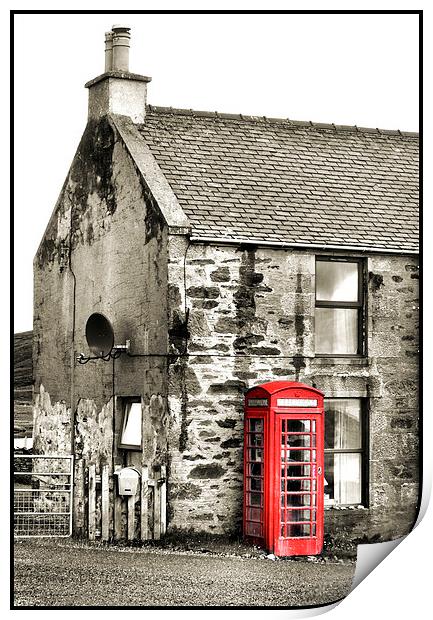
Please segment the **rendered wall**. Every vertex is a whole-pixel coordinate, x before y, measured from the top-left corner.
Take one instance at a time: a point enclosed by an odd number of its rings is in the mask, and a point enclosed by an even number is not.
[[[98,474],[103,463],[109,464],[111,474],[115,466],[129,464],[159,466],[166,460],[165,416],[159,401],[165,402],[166,386],[165,357],[167,342],[166,310],[167,286],[166,230],[160,220],[158,210],[124,146],[107,119],[88,124],[52,218],[35,260],[34,380],[36,397],[34,411],[35,451],[48,454],[74,452],[78,469],[95,462]],[[91,355],[85,339],[85,327],[88,316],[97,311],[108,317],[114,328],[116,344],[124,344],[127,338],[131,340],[131,354],[162,353],[161,357],[122,357],[113,361],[90,361],[82,366],[75,359],[80,352]],[[143,398],[145,443],[142,454],[117,451],[121,420],[120,406],[113,420],[113,393],[116,397],[138,396]],[[86,489],[76,486],[76,532],[84,532]]]

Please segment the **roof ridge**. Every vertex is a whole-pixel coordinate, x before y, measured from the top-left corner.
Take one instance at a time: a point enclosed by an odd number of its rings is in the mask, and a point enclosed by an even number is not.
[[[326,123],[294,120],[287,118],[245,115],[244,114],[224,113],[216,111],[206,111],[159,106],[155,106],[149,104],[145,107],[151,112],[195,117],[202,117],[244,121],[251,122],[258,122],[282,124],[294,127],[305,127],[319,129],[332,129],[337,132],[338,131],[366,133],[374,133],[382,135],[396,135],[404,137],[419,137],[419,133],[407,131],[364,127],[360,127],[356,125],[342,125],[331,123]]]

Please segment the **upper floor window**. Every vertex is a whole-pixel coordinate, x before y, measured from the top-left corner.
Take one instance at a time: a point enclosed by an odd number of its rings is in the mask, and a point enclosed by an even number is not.
[[[363,345],[363,330],[362,261],[355,259],[333,259],[317,257],[316,262],[316,297],[315,320],[315,348],[316,354],[329,355],[360,355],[364,354]]]

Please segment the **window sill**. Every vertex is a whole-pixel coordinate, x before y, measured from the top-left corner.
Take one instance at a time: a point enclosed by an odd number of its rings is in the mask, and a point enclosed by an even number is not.
[[[338,365],[366,366],[370,363],[367,357],[341,357],[327,356],[325,357],[316,357],[311,359],[311,364],[319,366]]]
[[[324,507],[325,511],[340,511],[338,512],[344,511],[348,512],[357,511],[359,510],[366,511],[368,510],[368,508],[362,505],[326,505],[326,503]]]

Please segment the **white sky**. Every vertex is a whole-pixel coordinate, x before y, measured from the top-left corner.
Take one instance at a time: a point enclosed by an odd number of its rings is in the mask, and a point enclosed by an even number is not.
[[[32,329],[32,261],[63,183],[86,123],[88,94],[83,84],[104,71],[104,34],[114,23],[126,23],[132,27],[130,71],[152,76],[147,98],[150,104],[346,124],[418,131],[418,15],[317,15],[313,14],[245,15],[154,15],[132,14],[69,15],[16,15],[15,20],[15,242],[16,246],[15,275],[16,294],[14,332]]]

